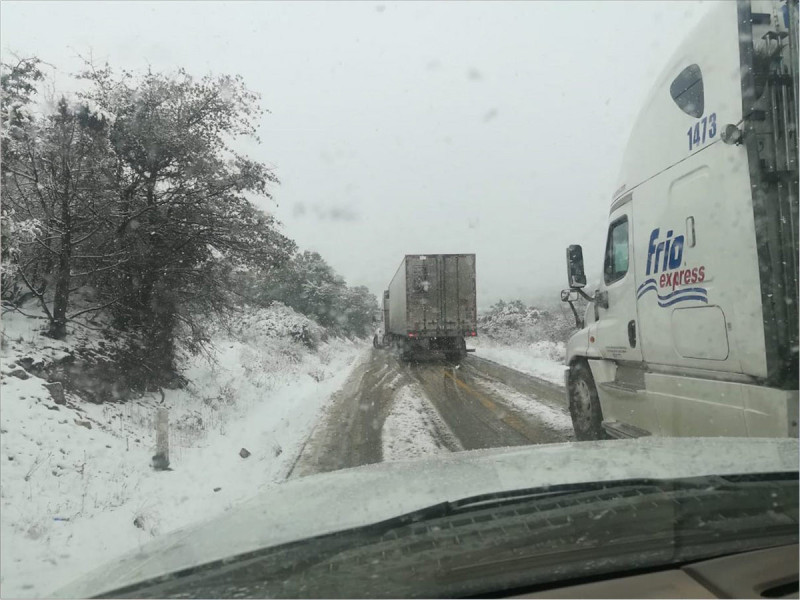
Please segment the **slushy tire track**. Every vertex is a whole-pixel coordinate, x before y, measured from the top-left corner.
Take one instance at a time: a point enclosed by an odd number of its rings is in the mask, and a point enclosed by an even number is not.
[[[327,411],[303,447],[289,476],[295,477],[382,462],[381,430],[392,407],[396,391],[402,386],[415,384],[436,409],[451,432],[465,450],[561,442],[573,439],[570,432],[556,430],[536,416],[536,410],[520,410],[520,404],[514,406],[497,391],[504,387],[491,384],[499,383],[533,403],[540,402],[554,409],[567,411],[563,388],[484,359],[470,355],[458,368],[446,362],[403,363],[390,351],[373,349],[367,359],[357,365],[341,389],[334,395]],[[452,449],[453,444],[436,428],[432,433],[444,447]]]

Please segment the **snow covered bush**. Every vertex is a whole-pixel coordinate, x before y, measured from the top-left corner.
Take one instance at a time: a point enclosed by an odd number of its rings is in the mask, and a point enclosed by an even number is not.
[[[541,340],[530,344],[528,348],[532,356],[536,358],[541,358],[557,362],[563,362],[565,355],[566,347],[563,342],[557,342],[546,340]]]
[[[325,329],[312,320],[280,302],[275,302],[268,308],[248,307],[230,323],[231,330],[244,341],[252,342],[256,344],[265,343],[267,339],[287,338],[304,345],[314,351],[326,335]]]
[[[478,317],[478,329],[480,335],[507,344],[537,344],[541,342],[564,343],[575,330],[574,319],[566,306],[555,306],[544,308],[529,306],[518,300],[507,302],[501,300]],[[552,354],[554,346],[546,351],[541,347],[536,347],[536,351]]]

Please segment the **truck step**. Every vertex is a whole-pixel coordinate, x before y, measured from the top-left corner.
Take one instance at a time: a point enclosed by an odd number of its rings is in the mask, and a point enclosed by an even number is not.
[[[617,381],[610,382],[604,382],[597,385],[604,392],[616,395],[622,394],[625,395],[636,395],[645,391],[644,389],[636,385]]]
[[[602,426],[607,433],[613,437],[618,438],[635,438],[649,436],[652,434],[651,433],[643,429],[627,424],[616,421],[603,421]]]

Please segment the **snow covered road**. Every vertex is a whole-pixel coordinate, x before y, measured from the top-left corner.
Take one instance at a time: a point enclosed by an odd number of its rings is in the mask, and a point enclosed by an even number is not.
[[[471,355],[458,368],[445,362],[402,363],[389,351],[373,350],[356,368],[328,406],[328,412],[320,421],[304,447],[290,475],[295,477],[391,460],[408,459],[451,451],[569,441],[573,434],[563,389],[554,384]]]

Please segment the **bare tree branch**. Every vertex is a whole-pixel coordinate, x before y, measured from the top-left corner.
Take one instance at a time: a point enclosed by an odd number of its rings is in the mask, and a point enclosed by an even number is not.
[[[47,315],[49,320],[52,322],[53,318],[52,314],[47,306],[46,302],[44,298],[44,294],[35,289],[28,280],[24,272],[24,268],[20,268],[18,272],[26,285],[31,292],[38,298],[43,309]]]
[[[114,304],[124,297],[124,295],[115,298],[109,302],[100,306],[82,310],[68,316],[67,319],[71,320],[80,315],[90,312],[94,312],[102,310]]]

